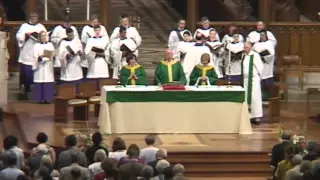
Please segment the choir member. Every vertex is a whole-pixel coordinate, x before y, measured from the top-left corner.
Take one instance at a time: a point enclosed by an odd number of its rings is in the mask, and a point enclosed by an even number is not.
[[[184,58],[186,53],[194,43],[193,41],[192,43],[192,35],[190,31],[186,30],[182,31],[180,33],[183,39],[183,41],[178,42],[177,48],[175,52],[173,49],[174,54],[174,58],[176,59],[180,59],[180,61],[183,61]]]
[[[128,85],[147,85],[147,78],[146,73],[143,67],[137,63],[137,57],[133,54],[129,54],[126,59],[128,65],[127,65],[123,67],[122,68],[120,72],[120,84],[125,86]]]
[[[130,54],[135,54],[137,57],[137,49],[138,47],[134,40],[132,38],[128,38],[127,35],[127,31],[128,29],[124,27],[120,27],[119,30],[119,38],[116,39],[111,42],[110,49],[110,55],[113,60],[113,74],[112,78],[114,79],[118,79],[119,77],[119,73],[122,67],[126,65],[127,65],[126,58],[127,55]]]
[[[155,83],[158,84],[164,84],[174,82],[179,82],[183,84],[186,84],[187,82],[184,72],[183,68],[179,61],[173,59],[173,51],[169,49],[167,49],[165,53],[165,59],[160,62],[157,66],[155,72]]]
[[[217,37],[217,33],[214,28],[210,32],[207,42],[205,44],[210,50],[212,54],[213,63],[216,71],[218,71],[219,77],[220,78],[224,77],[223,76],[223,71],[222,73],[223,65],[223,59],[224,59],[223,55],[224,51],[224,44],[223,44],[219,41]]]
[[[168,45],[169,49],[171,49],[176,55],[177,53],[178,49],[178,45],[180,41],[181,42],[185,41],[184,34],[184,32],[188,32],[192,33],[189,30],[185,29],[186,23],[187,22],[183,19],[180,19],[178,23],[178,25],[177,29],[172,30],[169,36]]]
[[[102,36],[101,33],[101,26],[97,24],[94,28],[95,35],[93,37],[89,38],[86,45],[85,50],[86,59],[88,60],[88,68],[87,79],[97,81],[97,85],[100,79],[104,79],[109,77],[109,70],[108,66],[109,62],[108,53],[106,50],[109,43],[109,38],[106,36]]]
[[[244,45],[244,54],[242,64],[242,84],[245,90],[245,95],[246,101],[248,105],[250,115],[251,123],[258,124],[260,124],[260,118],[263,116],[262,103],[261,87],[260,83],[261,79],[261,75],[263,72],[263,63],[260,57],[260,55],[252,50],[252,44],[248,42],[247,41]]]
[[[233,35],[232,40],[231,38],[229,39],[233,41],[227,43],[226,48],[225,54],[224,58],[226,63],[225,69],[225,73],[231,82],[241,82],[241,61],[244,49],[244,43],[239,39],[241,38],[239,34],[236,31]]]
[[[83,43],[83,47],[87,47],[86,46],[88,39],[94,36],[95,36],[95,32],[94,27],[96,26],[100,26],[101,31],[100,32],[100,36],[105,37],[102,39],[107,39],[105,40],[109,42],[109,37],[105,27],[102,25],[100,23],[97,15],[92,15],[91,17],[91,21],[89,25],[84,26],[84,27],[81,34],[81,42]],[[88,67],[88,59],[84,56],[81,62],[81,65],[83,69],[83,73],[85,77],[87,75]]]
[[[259,53],[264,65],[263,71],[261,75],[262,79],[262,85],[272,85],[273,83],[273,77],[275,58],[275,47],[274,43],[270,40],[268,40],[267,33],[265,32],[261,32],[260,35],[260,41],[259,41],[253,45],[253,50],[258,53]]]
[[[215,71],[213,66],[209,65],[210,61],[210,55],[206,53],[203,53],[201,57],[201,63],[193,68],[193,69],[190,76],[190,85],[202,85],[200,86],[209,85],[214,85],[218,77]]]
[[[209,21],[208,17],[202,17],[201,20],[201,28],[199,28],[195,31],[194,38],[195,39],[198,33],[200,33],[204,35],[206,39],[207,37],[208,39],[211,30],[215,28],[210,27],[210,19]],[[217,40],[221,41],[220,40],[219,35],[217,33]]]
[[[77,84],[78,83],[82,80],[83,76],[83,74],[81,64],[81,57],[83,53],[83,47],[81,42],[79,38],[76,37],[77,30],[75,32],[73,28],[68,28],[67,27],[66,32],[67,37],[62,39],[60,44],[59,46],[58,61],[59,59],[61,65],[60,80],[62,84],[71,83]]]
[[[223,37],[222,42],[224,44],[228,44],[226,43],[232,42],[234,41],[233,36],[238,30],[237,26],[235,24],[231,24],[230,26],[229,24],[228,33],[229,34],[227,34]],[[242,35],[237,33],[239,37],[238,36],[239,41],[243,43],[244,41],[244,39]]]
[[[33,52],[34,46],[37,42],[38,34],[39,32],[44,31],[46,32],[46,29],[42,24],[38,23],[38,15],[35,13],[30,13],[29,18],[27,23],[23,23],[20,28],[16,35],[17,41],[18,41],[18,45],[20,49],[20,53],[18,62],[20,63],[20,71],[22,79],[22,83],[24,86],[24,92],[28,92],[30,91],[30,87],[33,83],[33,73],[32,66],[35,60]]]
[[[252,42],[250,43],[255,43],[259,41],[260,39],[260,32],[265,31],[267,32],[267,36],[269,40],[273,42],[274,46],[276,46],[277,42],[277,41],[275,37],[272,32],[266,30],[265,28],[265,24],[261,21],[260,21],[258,22],[257,22],[256,26],[256,30],[249,33],[248,38],[247,36],[247,41]]]
[[[32,68],[34,71],[34,91],[33,89],[34,100],[39,103],[50,103],[51,100],[53,100],[55,87],[54,80],[54,70],[53,63],[54,47],[52,43],[48,41],[48,37],[47,32],[43,31],[39,32],[39,43],[35,43],[33,51],[34,56],[34,60]]]

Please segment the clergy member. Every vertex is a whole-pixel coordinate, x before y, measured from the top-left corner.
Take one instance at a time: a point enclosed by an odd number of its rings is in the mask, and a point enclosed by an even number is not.
[[[218,77],[215,71],[213,66],[209,65],[210,59],[211,58],[209,54],[208,53],[204,53],[201,57],[201,63],[193,68],[193,69],[190,76],[190,85],[202,85],[200,86],[209,85],[213,85],[215,84]]]
[[[83,47],[81,41],[76,37],[75,33],[77,33],[77,31],[75,31],[71,28],[67,28],[66,33],[67,37],[61,40],[61,42],[59,46],[59,54],[58,58],[60,62],[61,66],[61,71],[60,80],[62,84],[71,83],[77,84],[78,83],[82,80],[83,76],[83,74],[81,64],[81,57],[83,53]]]
[[[200,33],[203,34],[205,38],[208,38],[211,30],[215,28],[210,27],[210,19],[209,21],[208,17],[202,17],[201,20],[201,28],[199,28],[195,31],[194,36],[194,40],[199,32]],[[220,40],[219,35],[217,33],[217,40],[221,41]]]
[[[237,28],[236,24],[230,24],[228,29],[228,33],[223,37],[222,42],[224,44],[228,44],[226,43],[232,42],[234,41],[233,36],[238,30],[238,26]],[[239,41],[243,43],[244,41],[244,39],[242,35],[238,33],[237,33],[239,37],[238,38]]]
[[[100,23],[97,15],[92,15],[91,17],[91,21],[89,25],[84,26],[83,31],[82,29],[81,40],[82,44],[83,42],[83,47],[86,47],[86,42],[87,44],[88,39],[94,36],[95,36],[95,32],[94,27],[96,26],[100,26],[100,36],[105,37],[102,39],[107,39],[105,40],[109,42],[109,37],[105,27],[102,25]],[[88,67],[88,59],[84,58],[86,57],[84,56],[81,62],[81,64],[83,68],[83,73],[85,77],[87,75]]]
[[[165,59],[161,61],[160,62],[157,66],[155,72],[155,83],[159,85],[160,84],[164,84],[174,82],[179,82],[183,84],[186,84],[187,82],[183,69],[183,68],[179,61],[173,59],[173,51],[169,49],[167,49],[165,53]]]
[[[88,68],[87,79],[97,81],[97,89],[98,87],[98,81],[102,79],[105,79],[109,77],[109,70],[108,66],[109,62],[108,53],[106,50],[109,43],[109,38],[106,36],[102,36],[101,33],[101,26],[97,24],[94,28],[95,35],[93,37],[89,38],[86,45],[85,50],[86,59],[88,60]]]
[[[38,23],[38,15],[35,13],[30,13],[29,17],[29,21],[26,23],[22,24],[19,30],[16,35],[17,41],[18,41],[18,45],[20,49],[20,53],[18,62],[20,63],[20,71],[22,79],[22,83],[24,86],[24,92],[29,92],[31,84],[33,84],[33,72],[32,67],[34,63],[35,60],[33,51],[34,47],[34,45],[38,42],[37,37],[38,39],[38,33],[42,31],[46,31],[46,29],[42,24]]]
[[[168,45],[169,49],[170,49],[175,53],[173,54],[177,54],[178,49],[178,45],[180,41],[181,42],[185,41],[184,36],[183,37],[184,32],[190,32],[190,31],[186,29],[185,30],[186,22],[184,19],[180,19],[178,23],[178,25],[177,29],[172,30],[169,36]]]
[[[262,105],[261,86],[260,82],[261,80],[261,76],[263,72],[263,63],[260,57],[260,55],[252,50],[252,44],[248,42],[247,41],[244,45],[244,54],[242,62],[242,74],[243,78],[242,80],[242,84],[245,90],[245,95],[246,101],[248,105],[250,116],[251,123],[258,124],[260,124],[260,119],[263,115]]]
[[[128,65],[127,65],[123,67],[122,68],[120,72],[120,84],[125,86],[128,85],[147,85],[147,78],[146,73],[143,67],[137,63],[137,57],[133,54],[129,54],[126,59]]]
[[[53,100],[55,88],[54,79],[54,71],[53,62],[54,48],[53,44],[50,42],[48,42],[48,37],[47,32],[43,31],[39,32],[39,43],[35,43],[33,51],[34,55],[34,60],[32,68],[34,71],[34,88],[33,93],[34,101],[38,103],[49,103]]]
[[[260,32],[265,31],[267,32],[267,36],[270,41],[273,42],[274,46],[276,46],[277,42],[276,38],[275,37],[272,32],[268,31],[265,29],[265,25],[262,21],[258,21],[256,25],[256,30],[249,33],[248,38],[247,36],[247,41],[252,42],[250,43],[255,43],[259,41],[260,39]]]

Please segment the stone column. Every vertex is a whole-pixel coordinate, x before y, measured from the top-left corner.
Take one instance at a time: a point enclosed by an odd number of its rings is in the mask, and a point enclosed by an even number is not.
[[[198,2],[199,4],[198,0],[188,0],[187,3],[187,25],[190,31],[192,31],[192,32],[196,30],[197,29],[197,25],[196,24],[199,19],[198,16],[199,16],[198,11]]]
[[[26,0],[25,3],[25,12],[27,17],[28,15],[28,14],[32,12],[36,12],[37,6],[37,1],[35,0]]]
[[[8,98],[8,66],[9,54],[7,46],[8,37],[6,32],[0,31],[0,82],[1,86],[0,91],[0,108],[5,106],[7,104]]]
[[[99,12],[100,16],[100,20],[101,24],[103,24],[106,28],[107,30],[108,28],[108,20],[109,6],[110,0],[100,0],[99,2],[100,14]]]

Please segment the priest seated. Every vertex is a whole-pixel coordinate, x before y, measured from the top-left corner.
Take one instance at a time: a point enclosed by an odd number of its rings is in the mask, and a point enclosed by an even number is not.
[[[201,57],[201,61],[200,64],[195,66],[192,71],[190,77],[190,85],[202,85],[200,86],[209,85],[213,85],[215,84],[218,77],[213,66],[209,65],[211,57],[208,53],[204,53]]]
[[[157,66],[155,72],[155,82],[157,85],[161,84],[165,84],[174,82],[178,82],[182,84],[186,84],[187,81],[186,78],[183,68],[180,62],[176,60],[173,59],[173,51],[169,49],[167,49],[165,53],[165,59],[160,62]]]
[[[128,65],[122,67],[122,68],[120,71],[120,84],[124,86],[129,85],[147,85],[147,78],[146,73],[143,67],[137,63],[137,59],[136,55],[132,54],[129,54],[126,59]]]

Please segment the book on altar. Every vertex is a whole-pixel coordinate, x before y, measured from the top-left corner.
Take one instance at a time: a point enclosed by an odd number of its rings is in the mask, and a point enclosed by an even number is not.
[[[77,55],[76,54],[75,50],[70,46],[68,45],[66,48],[69,54],[71,54],[73,56]]]
[[[185,90],[185,88],[184,84],[178,81],[175,81],[161,85],[162,89],[165,90]]]
[[[43,53],[43,57],[45,57],[50,58],[54,56],[54,51],[44,50]]]
[[[92,52],[99,53],[104,53],[105,52],[104,49],[96,47],[92,47],[91,50]]]
[[[127,51],[134,52],[137,48],[137,46],[133,39],[129,38],[121,42],[123,44],[120,46],[120,50],[123,51]]]
[[[269,51],[265,49],[265,50],[260,51],[259,54],[261,56],[267,56],[271,54]]]

